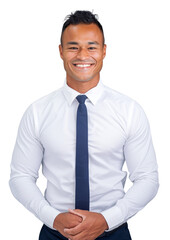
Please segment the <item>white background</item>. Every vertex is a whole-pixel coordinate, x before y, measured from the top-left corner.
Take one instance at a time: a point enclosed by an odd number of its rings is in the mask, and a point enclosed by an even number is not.
[[[66,15],[75,10],[92,10],[99,14],[99,18],[104,28],[107,47],[107,56],[104,61],[104,66],[102,72],[103,83],[137,100],[143,107],[150,122],[154,144],[158,160],[160,176],[160,187],[159,192],[155,199],[129,221],[129,226],[133,240],[169,239],[170,191],[169,183],[170,161],[170,89],[169,85],[170,77],[170,1],[160,0],[133,0],[102,1],[96,0],[77,1],[37,0],[5,0],[0,2],[0,109],[0,165],[0,229],[1,239],[33,240],[38,238],[39,231],[42,223],[13,198],[8,186],[11,157],[16,137],[19,122],[26,108],[35,100],[55,90],[63,85],[65,74],[58,50],[61,28]],[[45,182],[40,173],[39,187],[43,190]],[[127,183],[126,189],[131,184]]]

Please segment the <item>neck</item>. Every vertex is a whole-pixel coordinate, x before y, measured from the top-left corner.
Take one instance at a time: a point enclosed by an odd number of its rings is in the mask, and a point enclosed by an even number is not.
[[[91,89],[97,86],[98,82],[99,82],[99,78],[90,80],[88,81],[79,81],[67,78],[67,85],[78,92],[82,94],[86,93],[87,92]]]

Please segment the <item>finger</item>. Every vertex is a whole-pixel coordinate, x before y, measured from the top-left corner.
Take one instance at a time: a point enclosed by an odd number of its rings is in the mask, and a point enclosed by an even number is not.
[[[86,216],[80,213],[75,210],[69,209],[69,212],[78,216],[82,217],[83,219],[84,221],[86,217]]]
[[[80,224],[73,228],[66,228],[64,229],[64,233],[68,234],[69,235],[74,236],[82,232],[83,230],[82,225],[81,227],[82,223],[80,223]]]

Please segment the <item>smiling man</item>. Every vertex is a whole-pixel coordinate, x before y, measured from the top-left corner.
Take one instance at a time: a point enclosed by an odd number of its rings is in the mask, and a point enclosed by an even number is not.
[[[23,117],[19,127],[17,139],[12,158],[10,185],[12,193],[26,208],[37,216],[44,224],[40,233],[39,240],[55,240],[59,239],[82,240],[106,239],[115,240],[130,240],[131,238],[126,222],[153,199],[158,189],[158,177],[157,166],[148,120],[140,105],[130,98],[107,87],[100,81],[100,73],[106,53],[105,39],[102,26],[94,14],[88,11],[77,11],[68,17],[63,26],[59,49],[66,73],[66,80],[62,88],[44,97],[30,105]],[[36,184],[39,169],[42,163],[43,173],[47,180],[47,187],[44,197]],[[134,185],[125,193],[124,188],[127,173],[122,170],[125,160],[127,165],[130,179]]]

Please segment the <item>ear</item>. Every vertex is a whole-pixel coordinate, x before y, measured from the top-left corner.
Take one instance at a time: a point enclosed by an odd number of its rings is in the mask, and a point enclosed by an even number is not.
[[[63,59],[63,48],[61,44],[59,46],[59,50],[61,59]]]
[[[107,46],[108,45],[104,44],[103,49],[103,59],[104,59],[106,55],[106,50]]]

